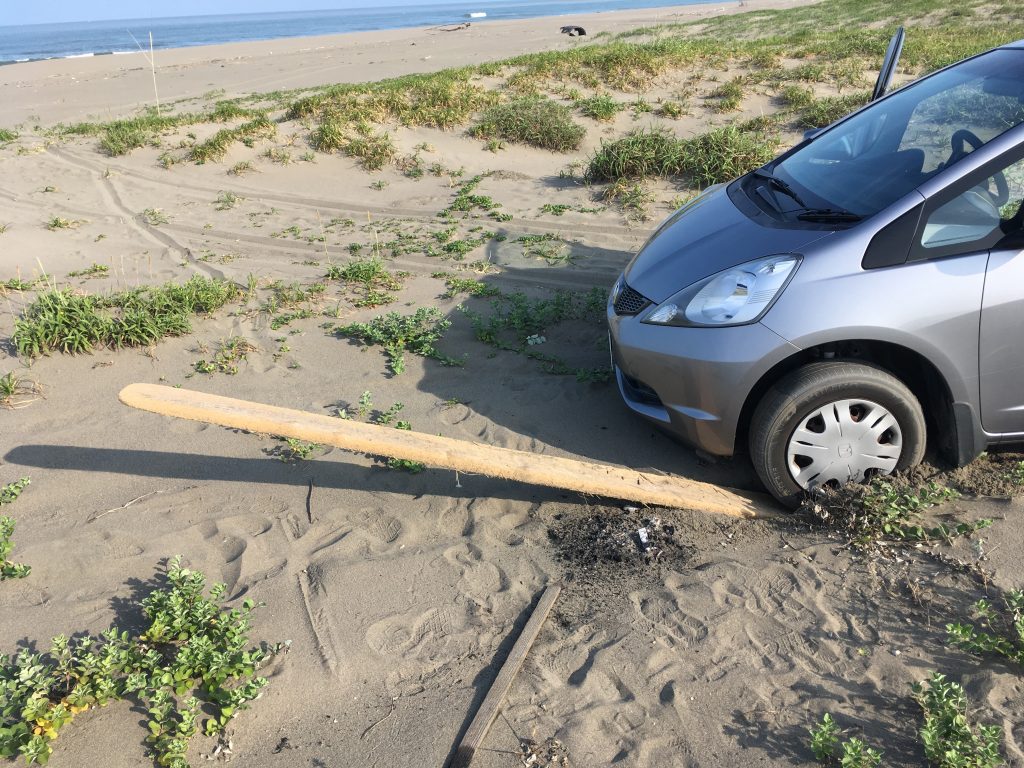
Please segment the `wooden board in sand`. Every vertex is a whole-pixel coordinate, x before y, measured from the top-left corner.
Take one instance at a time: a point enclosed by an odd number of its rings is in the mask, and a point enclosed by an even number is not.
[[[698,510],[739,517],[763,517],[749,498],[717,486],[673,476],[650,474],[623,467],[515,450],[428,434],[398,430],[338,418],[166,386],[147,384],[130,384],[118,396],[125,405],[155,413],[232,428],[298,439],[354,451],[420,462],[426,465],[579,492],[584,494],[655,505]]]

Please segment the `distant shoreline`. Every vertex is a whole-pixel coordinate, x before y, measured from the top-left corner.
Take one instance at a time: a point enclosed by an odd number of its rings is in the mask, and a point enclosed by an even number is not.
[[[64,59],[139,53],[138,43],[146,49],[148,33],[152,32],[155,51],[252,42],[266,42],[333,35],[446,26],[469,22],[477,24],[623,12],[640,12],[682,6],[715,4],[719,0],[576,0],[572,3],[540,3],[535,0],[511,0],[498,6],[485,0],[477,5],[465,2],[418,6],[394,6],[333,11],[223,14],[145,19],[131,19],[73,23],[68,22],[0,27],[0,65]]]
[[[719,2],[573,15],[573,23],[586,27],[588,37],[570,37],[560,32],[559,16],[477,23],[447,33],[436,26],[162,49],[156,52],[156,70],[161,104],[196,102],[189,109],[214,93],[225,99],[257,93],[371,81],[473,65],[538,52],[568,50],[587,43],[602,32],[612,35],[645,26],[692,22],[724,14],[809,5],[816,0],[747,0],[742,7],[734,0]],[[0,67],[0,100],[5,106],[2,127],[28,123],[51,125],[58,122],[101,121],[131,116],[155,101],[149,64],[142,56],[103,55],[22,62]]]

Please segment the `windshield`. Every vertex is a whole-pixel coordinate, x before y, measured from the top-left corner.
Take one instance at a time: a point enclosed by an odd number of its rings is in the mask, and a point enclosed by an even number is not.
[[[770,168],[772,173],[796,192],[808,206],[844,211],[859,217],[870,216],[907,194],[933,175],[1024,120],[1024,51],[996,50],[902,89],[888,98],[856,115]]]

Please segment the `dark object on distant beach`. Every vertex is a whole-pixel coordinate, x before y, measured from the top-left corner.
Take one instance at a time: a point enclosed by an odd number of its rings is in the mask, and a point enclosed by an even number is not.
[[[585,36],[586,32],[583,27],[572,25],[561,26],[561,33],[569,35],[570,37],[581,36]]]

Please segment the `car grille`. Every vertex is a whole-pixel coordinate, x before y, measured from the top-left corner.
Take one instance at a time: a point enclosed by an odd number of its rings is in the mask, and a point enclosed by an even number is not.
[[[629,286],[624,284],[614,304],[614,310],[617,315],[635,315],[651,304],[651,301]]]

